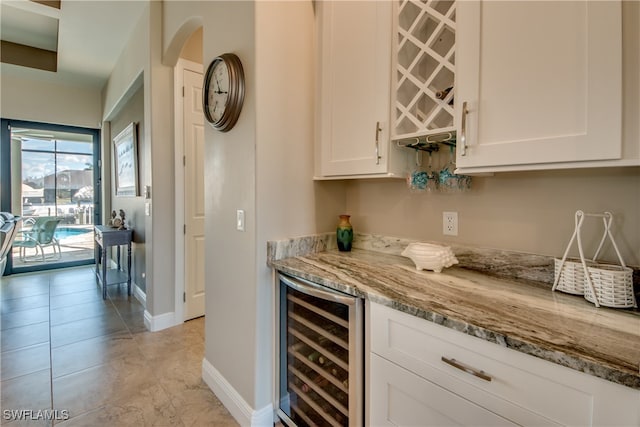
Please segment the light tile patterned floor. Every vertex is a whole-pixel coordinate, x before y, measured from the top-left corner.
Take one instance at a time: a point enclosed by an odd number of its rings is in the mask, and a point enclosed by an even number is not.
[[[0,424],[11,426],[33,425],[42,426],[238,426],[233,418],[201,379],[201,368],[204,351],[204,318],[196,319],[176,327],[153,333],[146,331],[143,321],[143,307],[135,298],[126,296],[126,285],[109,286],[107,300],[102,300],[100,290],[95,281],[92,266],[4,277],[0,286],[1,316],[0,376],[1,380]],[[68,414],[69,420],[47,421],[7,420],[7,410],[32,410],[33,418],[44,417],[38,410],[57,410],[60,419]]]

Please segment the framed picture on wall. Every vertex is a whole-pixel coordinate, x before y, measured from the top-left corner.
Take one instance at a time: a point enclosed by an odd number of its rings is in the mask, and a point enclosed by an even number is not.
[[[134,197],[138,195],[137,139],[136,124],[132,122],[113,139],[114,145],[114,171],[116,196],[127,196]]]

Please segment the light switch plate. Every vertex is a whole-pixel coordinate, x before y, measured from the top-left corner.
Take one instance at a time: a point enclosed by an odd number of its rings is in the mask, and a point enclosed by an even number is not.
[[[236,221],[236,229],[239,231],[245,231],[245,214],[244,210],[237,210]]]

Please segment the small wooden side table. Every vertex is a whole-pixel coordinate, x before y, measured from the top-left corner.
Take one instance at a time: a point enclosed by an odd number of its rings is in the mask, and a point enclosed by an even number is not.
[[[126,282],[128,289],[128,295],[131,295],[131,264],[132,238],[133,230],[129,229],[121,230],[107,226],[97,224],[94,228],[96,247],[95,251],[96,275],[96,280],[102,287],[103,299],[107,298],[107,286],[111,284],[123,283]],[[107,249],[111,246],[117,246],[117,269],[107,269]],[[121,267],[120,245],[127,245],[127,268],[124,272]]]

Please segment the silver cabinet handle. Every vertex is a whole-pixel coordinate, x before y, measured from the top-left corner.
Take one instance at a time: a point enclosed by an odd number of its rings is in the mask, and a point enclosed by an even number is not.
[[[460,146],[460,155],[465,157],[466,153],[466,121],[468,112],[466,100],[462,105],[461,127]]]
[[[472,368],[459,362],[454,359],[450,359],[443,356],[440,359],[444,362],[456,368],[479,378],[488,382],[492,381],[492,377],[488,375],[483,371]]]
[[[380,127],[380,121],[376,122],[375,145],[376,161],[376,165],[379,165],[381,157],[379,153],[379,135],[382,130]]]

